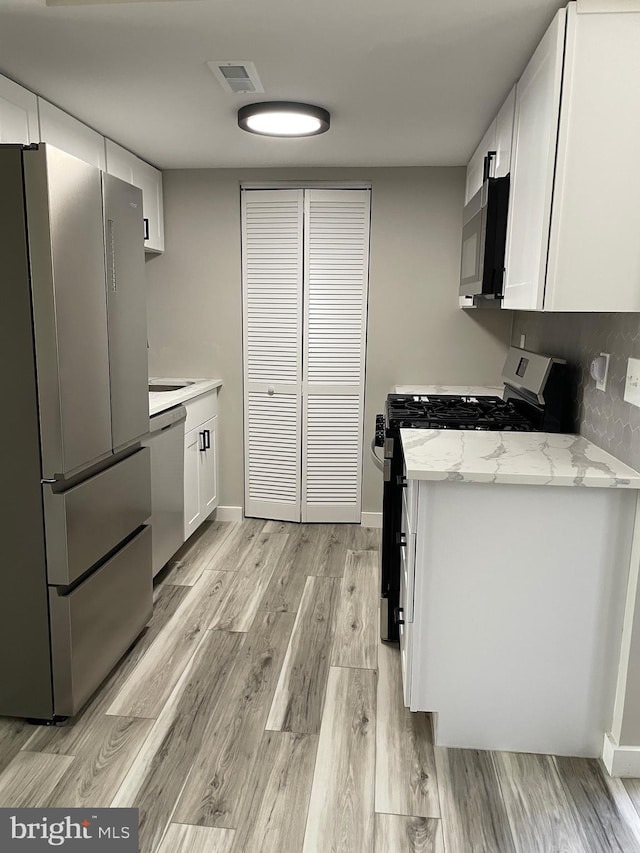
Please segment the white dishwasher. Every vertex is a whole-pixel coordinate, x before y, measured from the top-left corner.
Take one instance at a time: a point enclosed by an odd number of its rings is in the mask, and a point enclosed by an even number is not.
[[[186,410],[183,405],[179,405],[150,417],[150,432],[142,444],[150,448],[151,461],[152,549],[153,576],[155,576],[182,545],[184,541],[184,424],[186,417]]]

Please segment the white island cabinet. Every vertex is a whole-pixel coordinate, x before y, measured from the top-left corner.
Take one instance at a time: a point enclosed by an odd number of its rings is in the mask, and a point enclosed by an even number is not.
[[[589,756],[601,756],[605,735],[612,730],[635,514],[640,475],[577,435],[421,430],[401,430],[408,484],[404,494],[400,632],[405,703],[413,710],[435,712],[436,743],[443,746]]]

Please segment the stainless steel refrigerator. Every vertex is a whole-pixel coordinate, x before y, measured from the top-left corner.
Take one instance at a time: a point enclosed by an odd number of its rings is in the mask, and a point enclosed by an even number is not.
[[[149,450],[139,444],[149,426],[142,199],[140,190],[50,146],[42,144],[30,147],[0,146],[0,388],[3,404],[0,429],[3,495],[0,528],[2,548],[0,560],[0,714],[51,721],[76,714],[147,623],[152,609],[151,530],[145,524],[151,515]]]

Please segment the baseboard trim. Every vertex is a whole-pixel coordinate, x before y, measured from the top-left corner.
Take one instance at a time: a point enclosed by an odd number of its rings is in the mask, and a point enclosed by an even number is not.
[[[382,512],[361,512],[361,524],[363,527],[374,528],[382,528]]]
[[[243,506],[218,506],[215,513],[215,519],[219,521],[230,522],[238,522],[243,520]]]
[[[602,760],[610,776],[617,778],[635,778],[640,777],[640,746],[619,746],[611,734],[605,734],[603,746]]]

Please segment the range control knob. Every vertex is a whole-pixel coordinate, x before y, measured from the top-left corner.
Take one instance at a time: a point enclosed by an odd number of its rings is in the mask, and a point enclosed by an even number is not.
[[[374,442],[375,446],[380,447],[384,447],[385,435],[385,418],[383,414],[376,414],[375,433],[375,438]]]

